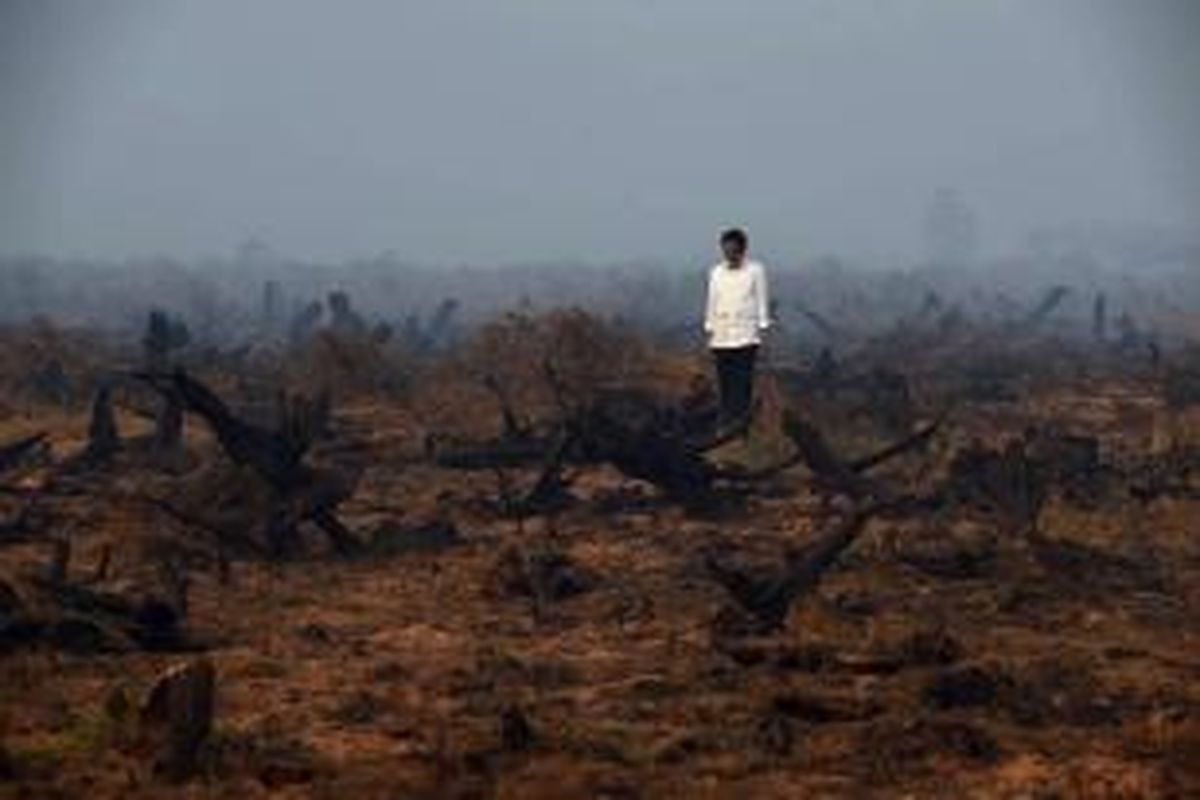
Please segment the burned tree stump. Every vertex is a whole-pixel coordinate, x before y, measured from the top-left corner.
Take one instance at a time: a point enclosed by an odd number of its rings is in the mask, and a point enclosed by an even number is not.
[[[72,551],[70,538],[57,538],[51,541],[51,557],[46,572],[46,579],[53,586],[62,586],[67,582]]]
[[[165,310],[153,309],[148,313],[146,329],[142,340],[144,363],[147,370],[158,371],[168,369],[171,365],[171,352],[187,345],[190,341],[190,333],[186,325],[182,320],[172,318]]]
[[[1007,527],[1019,533],[1026,533],[1036,526],[1042,507],[1048,496],[1048,487],[1043,475],[1029,459],[1023,441],[1012,441],[1002,450],[993,450],[977,442],[957,452],[950,463],[947,482],[946,496],[953,502],[975,508],[1000,518]]]
[[[1093,305],[1092,320],[1092,336],[1095,342],[1102,343],[1106,341],[1108,336],[1108,325],[1107,296],[1105,292],[1100,292],[1096,294]]]
[[[511,752],[522,752],[530,750],[537,742],[539,738],[536,731],[526,715],[518,705],[509,705],[502,710],[499,716],[498,723],[500,744],[503,750]]]
[[[299,347],[309,342],[316,330],[324,313],[324,305],[318,300],[312,300],[293,316],[288,325],[288,339],[290,346]]]
[[[177,397],[171,393],[163,393],[161,397],[161,403],[155,419],[155,425],[151,440],[151,448],[155,455],[162,456],[169,456],[179,453],[182,448],[184,421],[184,415],[182,405]]]
[[[994,515],[1019,532],[1035,531],[1040,511],[1054,490],[1069,501],[1089,508],[1099,501],[1115,472],[1101,461],[1099,443],[1094,437],[1069,434],[1045,428],[1031,428],[1001,448],[990,448],[977,441],[958,451],[950,461],[944,494],[949,500]]]
[[[112,403],[112,390],[110,385],[106,383],[98,387],[93,399],[91,418],[89,424],[87,444],[82,457],[84,462],[91,465],[106,465],[120,449],[121,443]]]
[[[148,694],[139,712],[139,726],[143,741],[153,754],[155,771],[172,780],[181,780],[194,773],[200,753],[213,728],[216,694],[216,671],[212,663],[205,658],[169,669],[160,676]]]

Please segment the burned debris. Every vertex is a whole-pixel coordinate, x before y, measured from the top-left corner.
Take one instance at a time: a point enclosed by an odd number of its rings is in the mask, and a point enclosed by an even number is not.
[[[915,786],[946,763],[982,780],[1014,753],[1094,737],[1119,751],[1127,732],[1158,725],[1136,745],[1151,752],[1186,719],[1185,675],[1169,642],[1189,620],[1193,566],[1187,516],[1200,493],[1188,351],[1167,347],[1157,369],[1119,349],[1118,300],[1088,307],[1092,288],[1013,297],[984,316],[965,296],[913,286],[880,326],[863,323],[880,305],[857,292],[806,302],[807,323],[764,372],[754,415],[722,424],[703,360],[581,311],[514,314],[475,330],[452,299],[415,313],[412,325],[378,323],[345,291],[323,296],[315,314],[283,303],[281,287],[265,294],[260,339],[209,346],[204,333],[172,334],[170,313],[87,369],[65,368],[63,377],[90,406],[11,416],[0,445],[0,668],[57,658],[67,680],[107,696],[97,753],[161,793],[174,782],[327,788],[342,768],[324,755],[329,733],[387,745],[382,761],[412,771],[414,794],[467,770],[474,790],[556,759],[641,775],[647,764],[671,779],[745,758],[757,769],[808,771],[829,763],[843,782]],[[25,740],[0,729],[0,780],[31,781]],[[164,652],[204,656],[163,669]],[[289,342],[288,312],[301,312]]]
[[[196,771],[201,750],[213,731],[217,679],[215,667],[205,658],[170,668],[157,678],[138,711],[138,735],[141,742],[152,754],[154,770],[173,780],[182,780]]]
[[[181,370],[169,374],[143,373],[137,376],[164,396],[177,398],[183,409],[198,416],[209,426],[224,452],[233,464],[246,469],[266,486],[270,498],[259,524],[264,531],[269,551],[277,556],[284,556],[297,544],[298,526],[310,521],[326,534],[334,551],[349,555],[359,546],[358,540],[337,516],[336,507],[351,494],[352,477],[340,471],[313,467],[305,462],[306,455],[326,424],[327,405],[302,401],[285,404],[284,413],[276,429],[268,429],[241,419],[206,385]]]
[[[879,509],[870,508],[851,514],[828,531],[818,535],[808,548],[792,555],[777,573],[764,576],[751,575],[717,559],[710,558],[705,562],[714,579],[726,589],[741,609],[750,614],[751,622],[748,626],[726,616],[720,623],[718,632],[726,634],[747,632],[760,633],[773,632],[782,626],[793,603],[816,587],[821,578],[835,563],[839,555],[853,543]]]
[[[87,444],[81,459],[90,464],[102,465],[109,461],[120,448],[120,437],[113,409],[111,385],[102,384],[97,390],[93,400],[91,419],[88,430]]]
[[[161,584],[156,587],[126,586],[105,581],[103,575],[94,576],[97,580],[76,578],[70,575],[71,540],[61,539],[51,542],[51,556],[47,570],[23,576],[0,574],[0,650],[42,645],[75,653],[122,652],[137,649],[156,651],[180,650],[191,646],[184,627],[186,612],[186,589]]]
[[[160,309],[155,309],[149,313],[145,332],[142,341],[144,369],[154,371],[165,370],[173,366],[174,353],[188,345],[191,340],[191,334],[185,322]]]

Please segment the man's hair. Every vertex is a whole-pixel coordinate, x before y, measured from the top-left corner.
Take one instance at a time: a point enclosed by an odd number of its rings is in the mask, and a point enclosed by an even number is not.
[[[736,245],[745,250],[748,244],[748,237],[745,231],[740,228],[735,227],[724,230],[719,237],[722,244],[731,243]]]

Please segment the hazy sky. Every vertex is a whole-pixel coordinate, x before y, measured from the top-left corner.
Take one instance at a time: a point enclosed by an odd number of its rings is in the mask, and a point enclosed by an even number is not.
[[[989,250],[1018,246],[1029,226],[1100,219],[1197,226],[1200,206],[1200,0],[366,0],[0,0],[0,250],[107,256],[160,252],[186,257],[227,252],[247,235],[258,235],[284,253],[307,258],[337,258],[394,250],[403,257],[435,262],[696,257],[709,251],[714,229],[731,221],[747,224],[760,250],[788,259],[823,252],[907,256],[919,252],[923,205],[937,186],[956,186],[976,209]]]

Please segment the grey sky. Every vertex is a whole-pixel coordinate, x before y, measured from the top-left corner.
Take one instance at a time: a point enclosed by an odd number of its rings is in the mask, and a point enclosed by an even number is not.
[[[1200,218],[1200,55],[1200,2],[1180,0],[474,0],[0,0],[0,250],[107,256],[159,252],[185,256],[224,252],[252,233],[292,256],[327,259],[393,250],[405,257],[439,262],[697,257],[710,251],[713,229],[728,222],[746,223],[761,250],[788,259],[824,252],[908,257],[918,251],[922,208],[935,186],[956,186],[977,210],[988,249],[1016,247],[1029,226],[1101,219],[1194,226]]]

